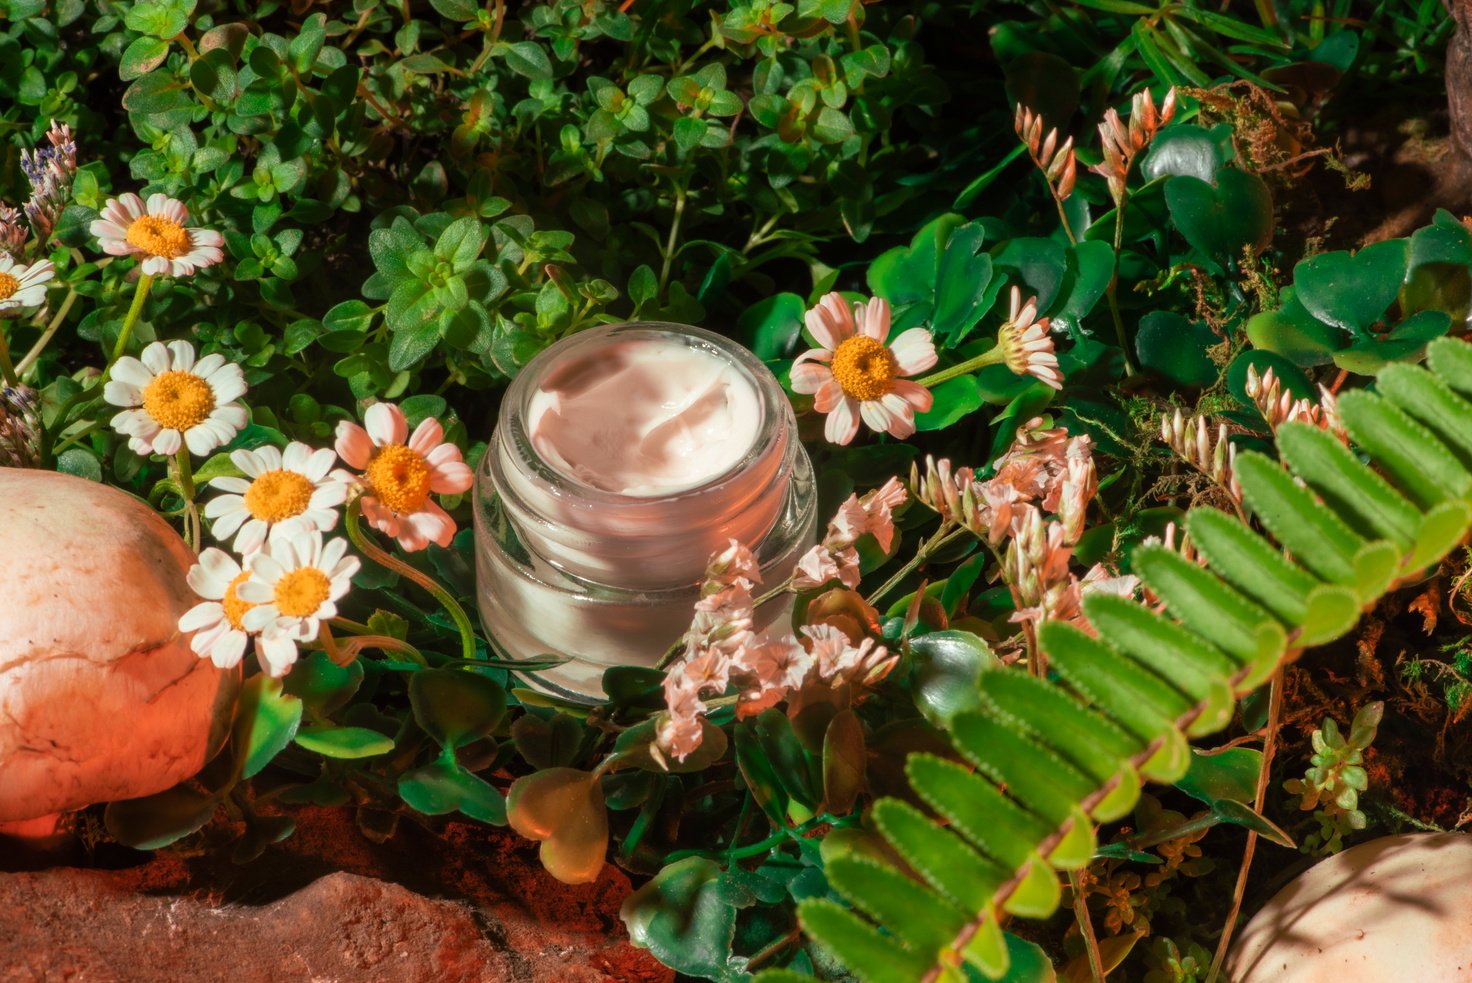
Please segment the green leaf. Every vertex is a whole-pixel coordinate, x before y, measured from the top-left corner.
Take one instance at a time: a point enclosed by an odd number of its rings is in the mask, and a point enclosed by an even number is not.
[[[984,401],[975,376],[964,376],[941,383],[932,389],[932,405],[930,409],[915,416],[916,428],[918,432],[931,432],[948,428],[981,408]]]
[[[101,463],[94,451],[81,447],[72,447],[58,455],[56,461],[56,468],[60,473],[72,475],[96,482],[100,482],[103,476]]]
[[[298,698],[316,715],[324,717],[330,715],[347,703],[357,691],[364,678],[364,670],[360,661],[356,660],[344,666],[337,665],[323,651],[315,651],[301,656],[285,680],[284,691],[291,696]]]
[[[396,330],[391,337],[387,363],[390,370],[396,372],[405,370],[413,367],[425,359],[438,345],[441,335],[439,321],[424,321],[416,326],[406,327]]]
[[[1224,799],[1246,802],[1254,801],[1262,763],[1262,752],[1252,748],[1236,747],[1209,753],[1203,753],[1193,749],[1190,768],[1185,776],[1176,783],[1176,787],[1187,794],[1208,805]]]
[[[1212,803],[1212,812],[1222,821],[1242,826],[1256,832],[1269,841],[1289,849],[1296,849],[1296,844],[1291,836],[1267,819],[1242,802],[1229,799],[1219,799]]]
[[[1214,185],[1195,177],[1179,176],[1168,179],[1164,191],[1172,222],[1190,244],[1204,254],[1220,269],[1239,260],[1245,250],[1259,252],[1270,244],[1273,231],[1273,211],[1271,194],[1262,179],[1253,174],[1228,166],[1217,171]]]
[[[769,360],[789,357],[800,340],[806,306],[802,298],[792,293],[779,293],[762,299],[750,307],[737,319],[740,340],[761,360]],[[635,300],[637,304],[653,298],[652,291],[646,296]]]
[[[730,952],[735,930],[738,901],[744,900],[730,885],[719,866],[705,857],[689,857],[664,867],[655,877],[626,898],[619,913],[633,943],[652,952],[661,962],[677,971],[709,980],[733,982],[740,978],[740,963]]]
[[[1204,182],[1211,182],[1226,161],[1221,142],[1213,132],[1196,125],[1186,124],[1175,124],[1164,127],[1156,133],[1141,166],[1142,174],[1148,182],[1167,176],[1192,176]]]
[[[928,633],[912,639],[909,644],[914,666],[913,693],[916,707],[934,725],[944,727],[957,712],[980,705],[976,682],[982,672],[997,665],[997,660],[985,642],[973,633],[953,630]]]
[[[432,763],[412,770],[400,776],[397,787],[400,797],[412,808],[427,815],[441,815],[459,811],[472,818],[493,825],[505,825],[507,820],[505,798],[500,792],[480,778],[462,768],[452,760],[442,758]]]
[[[445,748],[457,748],[491,733],[503,717],[506,707],[506,694],[501,685],[490,678],[475,672],[450,669],[434,669],[414,673],[410,680],[409,693],[415,719],[421,728]]]
[[[313,727],[298,732],[294,741],[299,745],[329,758],[340,759],[357,759],[385,754],[394,749],[393,739],[374,730],[361,727]]]
[[[220,800],[217,795],[201,792],[188,785],[180,785],[146,797],[110,802],[104,812],[104,824],[109,834],[123,845],[139,850],[155,850],[160,849],[204,827],[213,816]]]
[[[169,42],[152,37],[137,37],[124,51],[119,64],[119,75],[124,81],[138,78],[152,71],[164,62],[169,51]]]
[[[1169,311],[1153,311],[1140,320],[1135,345],[1141,366],[1156,371],[1179,386],[1206,386],[1216,382],[1221,370],[1207,354],[1207,350],[1220,344],[1221,339],[1203,323],[1191,321],[1179,314]]]
[[[497,44],[497,51],[505,60],[508,67],[518,74],[533,80],[543,80],[552,78],[553,69],[549,56],[540,45],[532,41]]]
[[[1279,354],[1291,360],[1294,364],[1307,367],[1325,364],[1331,360],[1333,353],[1342,347],[1347,339],[1342,330],[1319,321],[1298,300],[1296,291],[1290,287],[1283,292],[1283,306],[1276,310],[1260,312],[1247,320],[1245,328],[1248,337],[1254,347]]]
[[[252,677],[243,687],[237,707],[233,737],[240,777],[247,780],[260,772],[295,737],[302,717],[303,705],[301,700],[285,693],[282,680],[261,674]]]
[[[539,855],[545,869],[560,881],[570,884],[584,884],[596,881],[605,865],[609,834],[607,812],[602,787],[596,774],[576,769],[560,767],[540,771],[517,779],[506,798],[507,818],[516,833],[540,843]]]
[[[1352,256],[1347,252],[1323,253],[1300,262],[1294,269],[1294,281],[1298,299],[1308,311],[1322,321],[1362,336],[1382,316],[1396,297],[1405,275],[1407,262],[1407,244],[1405,240],[1388,240],[1367,246]]]

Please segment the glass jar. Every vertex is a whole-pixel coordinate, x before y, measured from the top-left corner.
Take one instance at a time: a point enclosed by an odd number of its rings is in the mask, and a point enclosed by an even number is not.
[[[602,699],[601,673],[613,666],[653,666],[689,626],[708,558],[734,538],[754,550],[766,584],[781,583],[816,538],[816,494],[812,466],[797,437],[792,409],[777,379],[753,354],[726,337],[691,326],[660,322],[633,322],[590,329],[561,340],[532,359],[511,384],[502,403],[495,432],[478,471],[474,496],[479,608],[493,647],[504,658],[522,660],[555,655],[570,660],[552,669],[525,674],[528,684],[554,695],[587,703]],[[605,358],[642,344],[686,347],[697,361],[719,360],[725,391],[738,395],[737,405],[758,415],[749,447],[735,448],[711,475],[678,490],[642,489],[636,495],[603,487],[586,476],[608,462],[562,460],[537,433],[537,412],[561,377],[597,371]],[[759,627],[787,614],[783,604],[768,604],[758,611]],[[639,390],[634,386],[618,409],[638,413]],[[622,452],[608,447],[604,457]]]

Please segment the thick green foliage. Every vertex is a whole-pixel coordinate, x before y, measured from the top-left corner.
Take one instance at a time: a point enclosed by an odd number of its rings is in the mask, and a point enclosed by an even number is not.
[[[953,743],[975,770],[924,753],[912,756],[906,769],[912,786],[939,819],[894,799],[879,801],[873,822],[919,879],[870,860],[839,856],[829,864],[831,883],[858,911],[821,898],[801,904],[802,924],[865,982],[967,980],[968,966],[995,980],[1008,971],[1008,943],[997,921],[1003,913],[1040,918],[1051,914],[1061,900],[1057,870],[1083,867],[1095,853],[1094,824],[1118,818],[1134,806],[1142,779],[1173,783],[1184,775],[1190,762],[1186,738],[1219,729],[1229,721],[1235,699],[1258,686],[1303,649],[1342,636],[1381,594],[1439,560],[1465,536],[1472,521],[1472,454],[1461,435],[1472,430],[1472,345],[1443,338],[1429,347],[1429,370],[1400,365],[1385,370],[1379,394],[1353,393],[1342,402],[1347,429],[1373,462],[1369,467],[1325,432],[1297,422],[1284,426],[1278,441],[1282,465],[1254,452],[1240,458],[1239,478],[1246,500],[1289,557],[1235,519],[1205,507],[1189,515],[1187,528],[1209,566],[1203,568],[1160,546],[1141,549],[1134,565],[1165,611],[1114,597],[1090,596],[1084,606],[1098,637],[1059,622],[1044,624],[1039,640],[1058,683],[1003,669],[981,674],[981,706],[955,715],[949,727]]]

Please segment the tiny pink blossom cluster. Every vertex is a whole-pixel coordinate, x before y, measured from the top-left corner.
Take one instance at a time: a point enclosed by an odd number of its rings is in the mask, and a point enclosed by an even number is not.
[[[1005,541],[1004,575],[1014,592],[1015,611],[1011,620],[1032,627],[1045,620],[1081,621],[1080,600],[1086,590],[1106,590],[1127,595],[1137,585],[1134,577],[1113,578],[1097,563],[1081,579],[1072,572],[1073,551],[1084,530],[1087,508],[1098,488],[1090,438],[1086,435],[1070,437],[1063,428],[1047,429],[1038,417],[1021,427],[1011,448],[999,460],[995,477],[979,482],[970,468],[952,469],[950,461],[927,460],[926,473],[911,472],[916,499],[998,547]]]
[[[667,708],[659,726],[656,750],[682,760],[701,745],[706,696],[723,694],[735,685],[737,717],[748,717],[778,704],[811,683],[835,687],[847,682],[874,686],[895,666],[897,658],[869,637],[856,643],[838,628],[824,624],[802,626],[798,635],[756,632],[753,588],[761,583],[760,567],[750,549],[733,539],[725,549],[711,557],[681,660],[668,671],[664,685]],[[851,494],[829,524],[823,542],[804,555],[794,570],[789,586],[796,591],[812,590],[836,581],[851,589],[859,584],[859,557],[854,544],[867,533],[888,553],[894,541],[893,511],[908,498],[905,488],[896,478],[862,496]]]

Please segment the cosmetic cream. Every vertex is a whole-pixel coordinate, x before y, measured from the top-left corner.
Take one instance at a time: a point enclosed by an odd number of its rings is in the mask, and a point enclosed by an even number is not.
[[[689,625],[708,557],[734,538],[754,549],[768,583],[780,583],[814,539],[816,502],[811,464],[797,439],[791,407],[775,377],[754,355],[720,335],[684,325],[641,322],[593,328],[562,340],[535,357],[514,380],[503,400],[495,433],[477,475],[475,504],[479,605],[493,645],[507,659],[566,657],[566,664],[527,676],[528,683],[558,695],[587,702],[602,698],[601,675],[610,665],[652,666]],[[773,604],[757,614],[771,621],[787,613]]]

